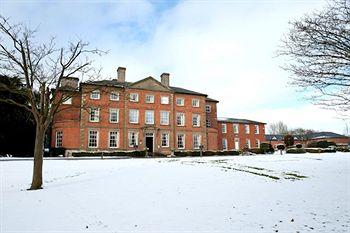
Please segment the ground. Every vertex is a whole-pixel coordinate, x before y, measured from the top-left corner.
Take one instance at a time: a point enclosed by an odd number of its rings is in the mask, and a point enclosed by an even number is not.
[[[36,191],[26,191],[31,182],[32,161],[12,161],[4,160],[0,161],[1,171],[0,232],[163,232],[313,232],[350,232],[350,153],[327,154],[279,155],[188,158],[150,159],[44,160],[44,189]]]

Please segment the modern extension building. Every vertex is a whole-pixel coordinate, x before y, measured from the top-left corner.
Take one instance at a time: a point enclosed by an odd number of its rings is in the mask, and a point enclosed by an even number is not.
[[[147,148],[151,152],[170,154],[172,150],[199,150],[201,145],[206,150],[218,150],[217,100],[211,99],[205,94],[177,87],[170,86],[169,74],[164,72],[161,76],[161,82],[150,76],[136,82],[127,82],[125,78],[126,68],[118,67],[118,79],[80,83],[77,78],[65,78],[61,83],[60,92],[64,95],[73,97],[66,99],[59,112],[55,115],[52,126],[52,147],[63,147],[67,149],[66,156],[73,151],[114,151],[143,150]],[[265,132],[261,128],[261,133]]]
[[[241,150],[245,148],[260,148],[260,143],[265,141],[265,123],[261,122],[244,119],[228,118],[218,118],[218,148],[221,150]]]

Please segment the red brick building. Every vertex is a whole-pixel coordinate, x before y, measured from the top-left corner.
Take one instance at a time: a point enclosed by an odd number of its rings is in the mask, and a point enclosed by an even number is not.
[[[218,118],[218,148],[221,150],[241,150],[245,148],[259,148],[261,143],[265,141],[265,123],[261,122],[244,119],[228,118]]]
[[[199,150],[201,144],[205,150],[218,150],[217,109],[217,101],[209,98],[205,94],[169,85],[169,74],[163,72],[160,83],[151,76],[133,83],[125,80],[126,68],[118,67],[118,79],[79,83],[79,79],[69,78],[62,80],[60,91],[65,95],[70,96],[61,107],[60,111],[55,115],[52,126],[52,147],[62,147],[67,149],[67,153],[74,151],[114,151],[143,150],[147,148],[152,152],[170,154],[172,150]]]

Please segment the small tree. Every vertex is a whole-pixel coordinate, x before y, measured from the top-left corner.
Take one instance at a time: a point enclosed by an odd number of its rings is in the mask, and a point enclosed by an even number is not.
[[[11,99],[0,99],[3,102],[19,106],[31,112],[35,121],[36,129],[34,152],[34,156],[33,177],[30,189],[33,190],[42,188],[42,176],[43,154],[45,134],[55,114],[63,102],[67,100],[70,96],[61,94],[55,90],[60,89],[62,79],[66,77],[82,76],[89,77],[96,77],[97,71],[91,66],[92,62],[87,56],[93,54],[101,55],[103,52],[96,49],[88,50],[88,44],[81,41],[74,43],[69,43],[68,48],[56,48],[53,37],[48,43],[39,43],[34,41],[36,32],[21,24],[10,24],[8,20],[0,15],[0,69],[2,74],[11,77],[18,77],[23,80],[24,86],[21,92],[28,98],[29,105],[17,102]],[[18,90],[9,88],[1,84],[0,88],[4,89],[13,93],[18,93]]]
[[[288,134],[284,136],[284,142],[287,148],[288,147],[294,145],[294,137],[292,135]]]

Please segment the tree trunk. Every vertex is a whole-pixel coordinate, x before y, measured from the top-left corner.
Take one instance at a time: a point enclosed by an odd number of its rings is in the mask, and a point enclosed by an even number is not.
[[[43,159],[44,147],[45,133],[45,129],[41,126],[37,126],[36,129],[36,136],[35,141],[34,156],[33,175],[32,182],[31,186],[29,190],[34,190],[41,189],[42,187],[42,175]]]

